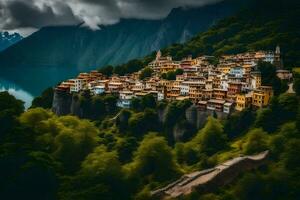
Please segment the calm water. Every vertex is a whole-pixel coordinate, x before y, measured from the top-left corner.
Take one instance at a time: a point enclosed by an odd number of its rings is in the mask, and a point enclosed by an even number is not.
[[[0,79],[0,92],[4,91],[8,91],[11,95],[15,96],[16,98],[21,100],[25,103],[24,105],[26,109],[30,107],[33,99],[34,98],[33,95],[28,92],[24,90],[19,86],[15,84],[10,82],[3,79]]]
[[[23,69],[0,69],[0,91],[7,91],[14,96],[19,99],[25,102],[25,106],[26,108],[30,107],[32,101],[34,97],[38,96],[47,88],[52,87],[63,80],[73,77],[78,74],[77,70],[62,69],[52,68],[25,68],[27,69],[21,68]]]

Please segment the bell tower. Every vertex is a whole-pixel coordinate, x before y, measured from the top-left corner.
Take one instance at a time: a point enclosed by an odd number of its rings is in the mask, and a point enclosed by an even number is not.
[[[159,60],[161,58],[162,54],[160,50],[159,50],[156,55],[156,60]]]
[[[280,55],[280,46],[278,45],[277,44],[275,54],[278,55]]]

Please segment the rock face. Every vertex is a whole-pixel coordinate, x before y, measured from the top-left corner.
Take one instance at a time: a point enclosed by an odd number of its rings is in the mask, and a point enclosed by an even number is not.
[[[88,116],[80,103],[80,101],[78,95],[74,94],[64,93],[66,92],[61,92],[56,90],[54,93],[53,101],[52,110],[55,114],[59,116],[68,115],[74,115],[79,117],[80,118],[88,118],[91,116]]]
[[[71,109],[72,101],[73,98],[71,94],[68,94],[64,92],[56,91],[54,93],[53,101],[52,110],[55,114],[59,116],[64,115],[70,114],[71,113]]]
[[[164,199],[174,198],[177,199],[194,191],[196,191],[200,193],[204,193],[212,191],[219,187],[223,186],[229,183],[242,172],[256,168],[265,163],[269,155],[269,151],[266,151],[259,154],[251,156],[243,156],[235,158],[210,169],[199,171],[189,174],[185,175],[176,181],[161,189],[156,190],[151,192],[152,196],[157,198]]]
[[[205,124],[208,117],[213,115],[213,113],[209,111],[201,111],[194,105],[193,105],[186,109],[183,115],[178,116],[178,122],[174,124],[174,127],[172,127],[171,131],[174,141],[184,141],[192,137],[194,133],[196,133],[198,129],[201,129]],[[56,90],[55,89],[53,101],[52,110],[55,114],[59,116],[66,115],[74,115],[80,118],[85,118],[93,120],[93,119],[97,119],[97,110],[92,108],[92,109],[86,106],[84,107],[80,101],[79,95],[74,94],[70,94]],[[157,109],[157,113],[159,121],[163,124],[165,124],[166,116],[168,111],[168,107]],[[228,116],[224,113],[217,113],[218,118],[224,119]]]
[[[208,110],[206,111],[202,111],[198,109],[195,105],[192,105],[191,107],[187,109],[185,113],[188,124],[189,123],[194,126],[198,129],[202,128],[205,124],[207,119],[209,116],[213,116],[214,113],[213,112]],[[221,112],[216,112],[218,119],[226,119],[228,116],[228,114]]]

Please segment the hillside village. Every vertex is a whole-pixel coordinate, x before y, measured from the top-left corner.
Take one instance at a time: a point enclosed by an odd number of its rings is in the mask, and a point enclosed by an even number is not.
[[[290,71],[282,69],[282,61],[280,53],[280,48],[278,45],[275,51],[263,51],[249,52],[233,55],[225,55],[221,56],[217,64],[213,65],[211,61],[215,59],[213,56],[201,56],[194,59],[190,56],[179,61],[174,60],[169,56],[163,56],[160,50],[158,51],[155,60],[149,63],[147,68],[151,69],[151,75],[141,80],[141,74],[143,70],[130,74],[124,76],[114,75],[107,77],[95,70],[88,73],[80,73],[76,78],[65,81],[59,84],[55,89],[57,92],[70,93],[78,93],[84,90],[89,90],[93,95],[110,94],[118,95],[119,99],[117,105],[123,108],[129,108],[133,98],[139,98],[146,95],[151,94],[159,101],[165,100],[169,101],[190,99],[200,110],[207,110],[226,113],[228,114],[235,110],[241,111],[251,106],[255,108],[260,108],[268,105],[273,94],[273,90],[271,86],[262,85],[262,79],[261,74],[256,67],[258,62],[262,61],[271,63],[277,67],[277,76],[282,80],[291,80],[292,74]],[[164,78],[167,72],[181,72],[177,74],[175,80],[168,80]]]

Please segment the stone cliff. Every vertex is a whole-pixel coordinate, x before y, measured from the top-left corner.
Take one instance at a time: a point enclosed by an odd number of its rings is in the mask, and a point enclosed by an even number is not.
[[[56,90],[54,93],[53,101],[52,110],[55,114],[59,116],[68,115],[74,115],[80,118],[95,119],[99,119],[102,111],[92,105],[92,101],[86,102],[85,104],[80,101],[80,95],[76,94],[71,94],[63,92]],[[175,141],[182,141],[191,137],[191,134],[196,132],[196,130],[200,129],[204,126],[208,116],[212,116],[214,112],[206,111],[200,111],[194,104],[184,111],[184,116],[178,116],[178,121],[174,126],[172,132]],[[158,115],[159,120],[163,125],[166,119],[166,115],[168,111],[168,107],[164,107],[166,108],[161,108],[156,110]],[[223,113],[216,113],[219,119],[223,119],[227,117],[227,115]],[[111,112],[108,108],[107,112]]]
[[[80,104],[78,96],[76,95],[71,94],[63,92],[57,91],[55,91],[54,94],[53,101],[52,110],[56,115],[61,116],[65,115],[69,115],[69,114],[77,116],[81,118],[88,118],[88,117],[84,115],[83,109],[81,105]]]
[[[72,95],[70,94],[64,93],[66,92],[55,91],[54,94],[52,108],[52,110],[55,114],[59,116],[64,115],[70,114],[71,113],[71,109],[70,105],[72,104]]]

